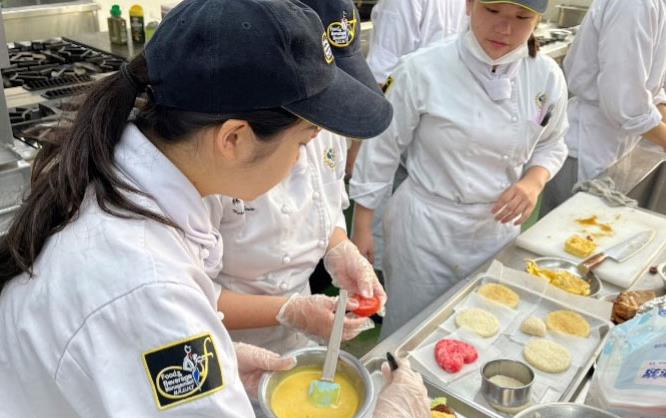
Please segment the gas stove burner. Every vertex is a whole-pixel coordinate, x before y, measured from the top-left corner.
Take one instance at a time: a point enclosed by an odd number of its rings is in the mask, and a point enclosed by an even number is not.
[[[41,104],[28,107],[18,107],[9,109],[10,123],[11,121],[12,126],[19,126],[26,123],[51,118],[56,114],[56,111],[51,108]]]
[[[52,79],[38,80],[32,80],[27,82],[22,86],[27,90],[32,91],[64,86],[68,85],[86,83],[93,81],[91,76],[86,74],[81,75],[69,75],[56,78]]]
[[[55,119],[57,120],[35,122],[19,129],[13,129],[14,136],[17,139],[33,148],[39,149],[45,144],[57,144],[63,131],[71,127],[72,122],[66,119]]]
[[[124,61],[123,59],[68,40],[60,39],[51,39],[43,41],[9,43],[8,47],[10,66],[2,70],[3,84],[5,88],[23,86],[29,90],[34,90],[75,85],[90,82],[94,75],[118,70]],[[52,94],[44,97],[54,97]]]
[[[88,85],[76,85],[48,90],[41,94],[41,96],[47,99],[55,99],[63,97],[71,96],[80,94],[86,92],[90,86]]]
[[[45,143],[56,144],[59,140],[59,138],[63,131],[71,127],[71,122],[65,119],[55,120],[55,121],[39,123],[28,127],[22,130],[19,139],[28,144],[34,147],[38,147]]]
[[[10,108],[9,113],[14,137],[33,148],[39,149],[43,143],[56,143],[62,130],[70,127],[83,100],[83,96],[49,101],[34,106]]]

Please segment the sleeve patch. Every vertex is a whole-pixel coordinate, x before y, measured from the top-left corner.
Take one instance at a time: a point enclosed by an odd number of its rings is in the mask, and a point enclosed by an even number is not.
[[[143,353],[144,364],[157,406],[162,410],[206,396],[224,388],[224,384],[221,365],[211,334],[203,334],[172,343]]]

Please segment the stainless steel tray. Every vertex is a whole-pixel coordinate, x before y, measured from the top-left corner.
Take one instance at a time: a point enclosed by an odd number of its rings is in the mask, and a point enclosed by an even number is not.
[[[441,308],[429,317],[409,334],[404,341],[395,348],[395,352],[401,356],[407,356],[409,352],[433,340],[434,334],[441,334],[441,330],[438,326],[446,321],[454,312],[455,308],[459,305],[484,281],[490,280],[499,281],[491,276],[481,275],[471,281],[443,304]],[[590,354],[560,397],[558,401],[569,401],[575,398],[588,374],[591,370],[607,339],[609,330],[612,325],[609,321],[592,316],[584,311],[544,295],[539,294],[527,288],[513,288],[520,293],[530,293],[550,305],[554,305],[562,309],[569,309],[577,312],[591,322],[600,323],[599,328],[600,340],[596,347]],[[426,383],[429,389],[438,391],[448,398],[455,400],[456,405],[465,405],[465,411],[474,411],[463,415],[470,417],[485,417],[500,418],[508,416],[490,409],[470,399],[465,399],[448,389],[439,382],[433,381],[425,377]],[[511,283],[501,282],[511,287]],[[452,403],[453,409],[459,409]]]

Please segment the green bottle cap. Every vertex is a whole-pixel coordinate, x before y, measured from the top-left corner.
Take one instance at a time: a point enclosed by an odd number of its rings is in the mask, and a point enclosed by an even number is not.
[[[119,5],[117,4],[113,4],[111,10],[111,15],[115,17],[120,17],[121,15],[121,10]]]

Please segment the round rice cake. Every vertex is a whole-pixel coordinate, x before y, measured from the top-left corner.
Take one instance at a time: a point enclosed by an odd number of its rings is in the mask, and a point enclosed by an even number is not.
[[[520,298],[518,294],[508,287],[500,284],[492,283],[488,283],[481,286],[478,291],[481,296],[498,303],[515,309],[519,304]]]
[[[590,324],[579,314],[575,312],[567,310],[557,310],[559,311],[554,311],[549,314],[546,319],[546,325],[550,330],[580,337],[588,337],[590,333]]]
[[[464,328],[468,329],[483,337],[491,337],[498,333],[500,326],[499,320],[491,313],[485,310],[478,308],[469,308],[457,314],[455,321],[458,326]]]
[[[552,373],[560,373],[566,371],[571,365],[571,352],[565,347],[556,342],[541,338],[537,338],[529,341],[525,346],[523,354],[528,363],[534,367],[545,372]]]

